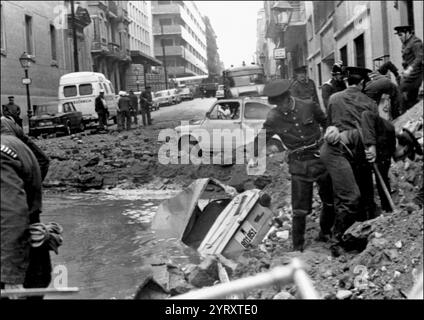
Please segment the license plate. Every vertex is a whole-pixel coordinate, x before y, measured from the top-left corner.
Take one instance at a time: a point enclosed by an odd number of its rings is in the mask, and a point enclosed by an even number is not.
[[[49,126],[53,124],[52,122],[39,122],[38,125],[41,126]]]
[[[235,240],[239,242],[244,248],[247,248],[253,240],[257,234],[259,232],[247,221],[245,222],[244,222],[241,228],[237,233],[235,236]]]

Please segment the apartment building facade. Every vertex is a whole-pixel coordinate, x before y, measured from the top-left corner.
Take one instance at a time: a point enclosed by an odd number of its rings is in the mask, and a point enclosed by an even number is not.
[[[263,41],[261,51],[266,57],[264,65],[265,71],[269,78],[293,78],[293,69],[306,64],[307,53],[306,28],[306,14],[304,1],[264,1],[264,12],[260,15],[264,15],[265,23],[265,40]],[[277,6],[285,6],[290,8],[286,25],[282,26],[277,23],[276,15],[274,8]],[[276,49],[284,49],[285,55],[282,59],[274,55]]]
[[[390,60],[402,71],[401,42],[394,32],[393,28],[398,25],[413,25],[417,36],[422,39],[423,35],[423,1],[305,1],[307,23],[308,59],[308,65],[310,76],[316,81],[318,88],[331,77],[331,67],[335,61],[341,61],[346,65],[366,67],[370,69],[375,69],[383,62]]]
[[[154,44],[154,54],[156,58],[166,64],[167,73],[169,78],[176,78],[190,76],[205,75],[208,73],[207,66],[207,53],[206,28],[201,14],[196,5],[193,1],[152,1],[153,28]]]
[[[130,21],[129,28],[129,45],[132,62],[127,74],[127,90],[142,91],[148,84],[152,87],[154,91],[165,88],[163,72],[152,73],[152,66],[156,67],[161,65],[160,61],[154,58],[153,36],[152,29],[152,10],[151,1],[128,1],[128,13]]]
[[[115,92],[126,89],[127,85],[127,73],[132,61],[131,58],[129,43],[129,28],[130,20],[128,16],[128,1],[85,1],[80,4],[85,6],[89,11],[92,22],[90,26],[86,29],[86,33],[91,52],[92,64],[92,71],[102,73],[112,82]]]
[[[60,77],[64,74],[74,71],[72,32],[70,28],[71,23],[69,1],[1,1],[1,104],[7,104],[7,97],[11,95],[15,96],[15,101],[22,109],[21,113],[25,123],[27,123],[26,113],[27,109],[26,87],[21,83],[24,76],[24,71],[20,65],[19,58],[25,51],[33,57],[32,64],[28,71],[31,79],[30,90],[31,105],[43,103],[57,99],[57,90]],[[90,17],[87,10],[83,6],[75,5],[75,19],[78,48],[79,65],[81,70],[91,68],[89,48],[86,44],[84,32],[91,23]]]

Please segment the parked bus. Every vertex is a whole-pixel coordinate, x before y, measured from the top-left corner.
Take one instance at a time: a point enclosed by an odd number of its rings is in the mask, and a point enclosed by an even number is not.
[[[225,87],[225,97],[228,98],[246,96],[261,96],[263,93],[263,89],[265,84],[265,80],[264,71],[262,67],[257,65],[247,65],[245,66],[237,67],[233,67],[223,71],[223,79]]]

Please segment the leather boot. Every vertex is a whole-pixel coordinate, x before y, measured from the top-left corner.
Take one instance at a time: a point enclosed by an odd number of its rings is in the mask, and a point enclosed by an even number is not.
[[[304,243],[304,238],[306,223],[306,217],[304,216],[295,216],[294,218],[293,216],[292,227],[292,233],[293,251],[303,251]]]

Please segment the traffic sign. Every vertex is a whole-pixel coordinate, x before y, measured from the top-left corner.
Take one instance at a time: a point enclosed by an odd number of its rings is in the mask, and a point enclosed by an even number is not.
[[[31,79],[29,78],[22,78],[22,84],[27,85],[31,84]]]
[[[286,57],[286,52],[285,48],[275,48],[274,51],[274,58],[275,60],[280,59],[285,59]]]

